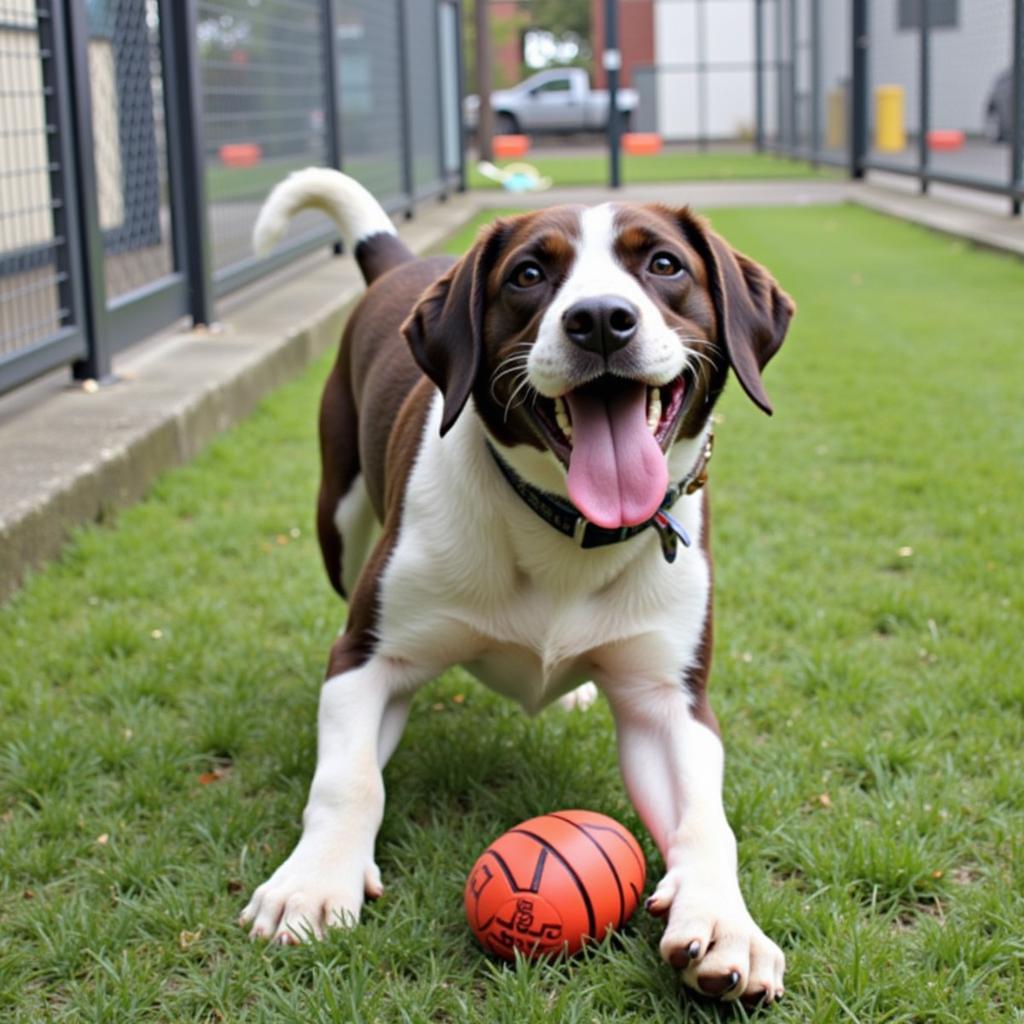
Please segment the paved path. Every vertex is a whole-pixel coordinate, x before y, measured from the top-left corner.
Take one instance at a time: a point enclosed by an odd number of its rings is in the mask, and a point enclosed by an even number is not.
[[[192,458],[211,438],[248,414],[259,400],[337,342],[348,306],[361,293],[361,280],[351,259],[332,259],[325,253],[312,256],[220,303],[217,331],[173,330],[132,348],[115,362],[115,371],[124,381],[92,393],[70,386],[62,370],[0,400],[0,601],[13,592],[26,571],[56,555],[73,527],[140,498],[161,471]],[[855,202],[1024,257],[1024,222],[996,212],[882,187],[839,181],[792,180],[788,181],[636,185],[623,188],[614,198],[691,204],[698,210],[724,206],[791,205]],[[401,232],[415,252],[428,251],[481,210],[564,202],[595,203],[612,197],[604,188],[555,189],[537,196],[521,197],[485,190],[420,207],[415,220],[401,225]]]

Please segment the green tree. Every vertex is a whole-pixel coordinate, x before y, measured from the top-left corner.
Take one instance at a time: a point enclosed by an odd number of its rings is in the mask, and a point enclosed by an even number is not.
[[[574,37],[580,41],[589,44],[591,37],[591,0],[520,0],[520,8],[529,15],[531,26],[549,31],[557,38]]]

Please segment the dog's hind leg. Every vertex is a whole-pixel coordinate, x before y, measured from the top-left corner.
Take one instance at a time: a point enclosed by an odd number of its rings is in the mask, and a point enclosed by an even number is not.
[[[353,573],[343,562],[347,540],[339,524],[339,511],[346,502],[352,507],[348,518],[357,518],[360,474],[357,413],[348,380],[347,365],[343,351],[326,382],[320,409],[321,480],[317,504],[317,531],[326,572],[334,589],[342,596],[346,597],[357,574],[359,565]]]

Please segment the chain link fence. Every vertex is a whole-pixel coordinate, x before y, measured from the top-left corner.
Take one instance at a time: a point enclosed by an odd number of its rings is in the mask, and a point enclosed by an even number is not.
[[[214,274],[248,260],[250,253],[250,234],[259,206],[273,184],[303,166],[328,164],[326,77],[321,70],[325,58],[321,0],[265,0],[256,6],[247,0],[198,0],[199,54],[209,232]],[[287,241],[293,242],[324,224],[314,213],[306,212],[290,223]]]
[[[814,161],[847,165],[856,177],[874,170],[916,177],[923,192],[933,182],[960,186],[1010,198],[1013,213],[1019,213],[1024,191],[1024,0],[757,0],[758,95],[757,139],[761,148]]]
[[[160,12],[156,0],[95,0],[87,6],[89,37],[87,50],[91,98],[93,150],[104,255],[106,295],[108,301],[163,278],[174,271],[169,206],[166,128],[163,103],[163,70],[159,34]]]
[[[185,316],[203,324],[212,320],[216,298],[335,238],[324,218],[309,214],[296,218],[282,244],[266,260],[251,256],[249,238],[257,210],[272,186],[293,170],[313,164],[341,167],[367,185],[389,210],[412,214],[416,202],[463,186],[459,67],[461,14],[458,0],[0,0],[0,393],[68,362],[77,377],[109,376],[113,355],[144,336]]]
[[[658,133],[668,141],[694,141],[701,145],[712,141],[752,139],[755,121],[754,84],[757,67],[754,58],[753,31],[753,0],[659,0],[655,9],[656,52],[671,53],[671,60],[659,59],[655,65],[633,68],[633,86],[638,94],[638,104],[628,126],[633,131]]]

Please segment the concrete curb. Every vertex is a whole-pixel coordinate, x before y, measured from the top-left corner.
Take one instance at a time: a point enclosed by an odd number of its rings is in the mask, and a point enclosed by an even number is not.
[[[0,603],[13,595],[30,571],[57,556],[74,528],[84,523],[104,521],[117,509],[140,500],[163,470],[192,460],[213,438],[249,415],[261,399],[297,374],[339,340],[348,310],[364,288],[352,259],[326,260],[320,254],[226,301],[223,320],[217,329],[165,334],[126,353],[114,366],[122,382],[91,392],[69,386],[64,372],[38,382],[0,407]],[[419,217],[399,229],[413,252],[426,253],[477,213],[480,204],[460,198],[422,210]]]
[[[929,196],[911,195],[867,183],[851,191],[851,200],[857,204],[874,211],[914,223],[945,235],[962,239],[987,250],[1024,258],[1024,226],[1020,219],[969,208],[964,205]]]

